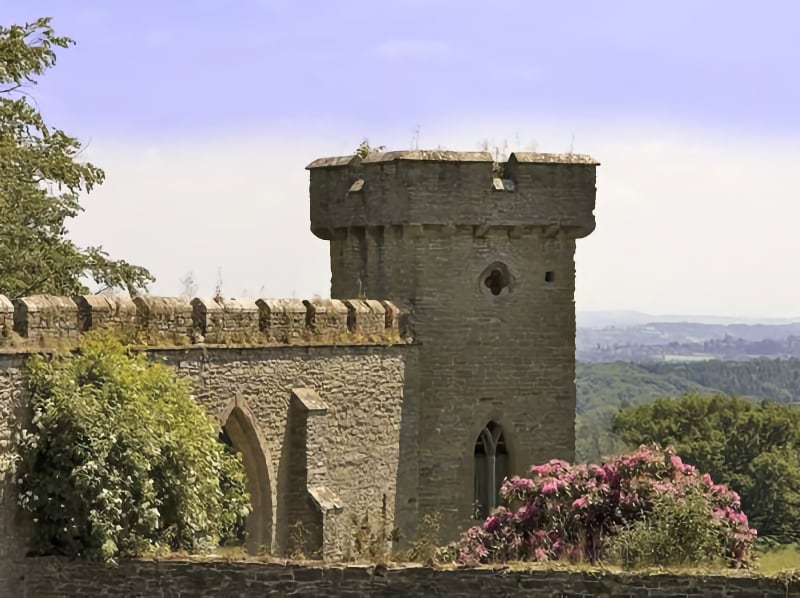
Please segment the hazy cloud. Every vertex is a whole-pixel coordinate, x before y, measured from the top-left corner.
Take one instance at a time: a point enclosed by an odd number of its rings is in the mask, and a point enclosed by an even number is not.
[[[577,243],[577,309],[635,309],[656,313],[702,313],[739,316],[797,316],[800,311],[800,280],[793,275],[795,257],[800,254],[800,208],[795,199],[794,167],[800,160],[800,150],[778,140],[733,138],[666,126],[644,126],[631,130],[574,126],[557,129],[496,121],[452,128],[422,127],[427,146],[474,149],[486,131],[525,131],[535,131],[540,151],[562,151],[576,129],[576,151],[591,153],[603,163],[598,169],[597,230]],[[202,295],[211,293],[221,268],[224,292],[235,297],[245,288],[271,296],[328,294],[330,282],[328,245],[310,234],[308,219],[308,174],[303,167],[315,157],[345,153],[359,142],[350,132],[328,130],[325,137],[296,132],[291,138],[254,133],[138,145],[97,140],[89,157],[107,170],[107,183],[85,201],[87,209],[71,227],[79,243],[103,243],[114,255],[151,267],[158,278],[153,293],[177,294],[181,277],[193,270]],[[408,132],[399,129],[380,138],[391,148],[408,147]]]
[[[238,294],[244,288],[276,295],[327,293],[330,280],[327,244],[311,236],[308,226],[308,175],[302,168],[317,156],[351,153],[363,138],[397,150],[413,146],[476,150],[484,138],[515,149],[585,152],[599,158],[596,232],[578,243],[577,308],[582,309],[628,308],[656,312],[685,312],[764,316],[799,315],[800,279],[792,272],[800,247],[795,175],[800,157],[800,85],[793,73],[799,3],[753,20],[751,11],[727,10],[687,0],[667,6],[632,1],[590,4],[577,13],[570,3],[515,2],[501,28],[472,17],[479,2],[329,3],[198,3],[188,12],[182,4],[151,0],[128,4],[86,0],[77,4],[28,0],[3,6],[9,24],[52,13],[58,31],[79,40],[36,87],[36,98],[48,122],[90,142],[89,155],[108,172],[107,183],[85,201],[87,211],[71,224],[76,241],[103,244],[114,255],[151,267],[159,279],[153,292],[173,295],[187,271],[194,271],[202,293],[211,293],[221,266],[225,293]],[[353,85],[354,73],[368,73],[369,85]]]
[[[439,58],[447,55],[449,51],[449,45],[442,41],[419,40],[413,39],[398,39],[382,43],[375,48],[375,53],[384,58],[397,59]]]

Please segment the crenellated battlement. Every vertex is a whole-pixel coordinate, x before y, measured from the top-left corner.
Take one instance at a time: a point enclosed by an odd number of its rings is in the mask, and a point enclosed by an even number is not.
[[[409,342],[405,330],[401,328],[399,310],[391,302],[360,299],[338,300],[329,299],[193,298],[144,296],[134,298],[93,295],[71,297],[39,295],[10,300],[0,294],[0,347],[33,349],[76,344],[82,333],[102,328],[112,328],[130,343],[145,346],[230,345],[265,345],[284,344],[307,345],[346,344],[384,345]]]
[[[595,173],[598,162],[588,155],[513,152],[506,163],[495,164],[490,152],[414,151],[376,153],[363,159],[356,156],[323,158],[310,163],[311,229],[319,238],[332,239],[338,230],[356,227],[422,225],[454,225],[559,228],[574,238],[584,237],[594,230]]]

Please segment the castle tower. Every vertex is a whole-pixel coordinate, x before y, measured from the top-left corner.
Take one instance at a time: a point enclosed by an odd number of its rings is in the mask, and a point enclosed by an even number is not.
[[[531,464],[555,458],[574,459],[575,363],[574,253],[576,240],[593,232],[596,161],[586,155],[514,153],[505,164],[495,165],[489,152],[407,151],[376,154],[362,160],[355,156],[321,159],[310,164],[311,228],[316,236],[330,241],[333,298],[363,296],[391,300],[409,315],[407,325],[419,350],[414,372],[406,371],[408,406],[403,423],[407,447],[402,448],[397,501],[398,521],[440,512],[445,540],[486,514],[497,503],[497,490],[505,475],[524,474]]]

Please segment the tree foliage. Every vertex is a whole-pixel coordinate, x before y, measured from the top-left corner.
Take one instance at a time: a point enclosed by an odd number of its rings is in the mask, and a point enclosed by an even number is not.
[[[613,429],[630,446],[653,442],[671,446],[689,462],[740,493],[743,506],[760,535],[783,543],[800,540],[800,428],[800,411],[796,407],[767,401],[757,403],[723,395],[702,395],[694,393],[675,399],[660,399],[651,404],[623,410],[613,419]]]
[[[626,446],[611,430],[611,421],[616,411],[652,402],[658,398],[677,397],[691,391],[709,395],[722,393],[756,400],[767,399],[780,403],[800,403],[800,359],[771,360],[760,359],[742,362],[712,361],[681,363],[656,363],[638,364],[622,362],[600,363],[577,363],[576,371],[577,385],[577,413],[576,458],[580,461],[596,461],[607,455],[617,453]]]
[[[643,565],[656,566],[726,562],[732,566],[748,566],[756,531],[750,529],[737,494],[723,485],[715,484],[708,474],[701,475],[695,467],[685,464],[673,452],[655,447],[641,447],[638,451],[595,465],[571,465],[557,459],[531,468],[531,478],[515,477],[504,482],[500,493],[507,506],[498,507],[482,524],[467,531],[460,542],[460,562],[467,565],[496,562],[562,560],[599,562],[617,561],[630,566]]]
[[[678,377],[697,385],[731,395],[761,398],[765,398],[781,403],[800,402],[800,360],[795,358],[788,359],[756,359],[745,361],[723,361],[715,360],[685,363],[667,363],[659,362],[642,365],[646,370],[656,376],[665,375]]]
[[[94,332],[85,336],[78,353],[51,358],[32,356],[27,363],[26,380],[33,416],[30,428],[23,431],[19,443],[20,503],[35,519],[35,551],[46,554],[58,554],[110,560],[120,556],[135,556],[160,547],[197,552],[216,546],[217,542],[236,541],[249,507],[241,460],[218,441],[219,428],[190,397],[188,384],[166,366],[149,362],[145,355],[128,352],[110,333]]]
[[[38,293],[73,294],[87,292],[83,282],[89,278],[101,286],[125,288],[133,294],[141,290],[154,278],[146,269],[121,261],[112,260],[100,247],[79,248],[66,237],[66,221],[80,213],[79,195],[103,183],[104,173],[98,167],[80,160],[81,146],[79,141],[60,130],[48,126],[26,91],[47,70],[55,65],[57,49],[67,48],[74,41],[56,35],[47,17],[31,23],[0,28],[0,215],[0,293],[15,297]]]

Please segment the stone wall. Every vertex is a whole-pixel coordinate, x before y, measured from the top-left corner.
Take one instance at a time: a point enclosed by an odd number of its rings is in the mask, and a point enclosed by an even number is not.
[[[506,596],[605,598],[615,596],[662,598],[667,597],[783,598],[800,595],[800,583],[753,575],[731,576],[724,575],[620,574],[598,571],[577,572],[537,569],[520,571],[483,569],[469,570],[436,570],[419,567],[388,569],[370,566],[328,567],[236,562],[143,561],[123,562],[119,567],[109,568],[53,559],[31,559],[19,563],[9,595],[62,598],[93,596],[117,596],[136,597],[171,596],[216,597],[221,596],[254,597],[273,596],[346,597]]]
[[[155,351],[154,355],[175,367],[179,373],[191,378],[197,401],[226,421],[234,411],[245,411],[262,432],[264,445],[271,468],[269,483],[272,494],[274,532],[273,549],[279,554],[298,548],[291,546],[292,524],[304,522],[307,532],[313,531],[313,521],[297,514],[306,511],[309,517],[331,505],[320,504],[317,496],[322,492],[346,508],[336,527],[327,530],[340,539],[330,556],[346,552],[346,542],[354,536],[350,526],[352,516],[369,513],[374,520],[384,516],[388,527],[409,526],[403,504],[394,505],[401,451],[408,451],[407,442],[413,442],[413,418],[404,419],[405,412],[413,409],[414,391],[406,385],[406,370],[414,368],[416,348],[408,345],[390,346],[232,348],[202,351],[197,349]],[[316,397],[317,404],[309,406],[309,396]]]
[[[409,488],[398,487],[403,454],[413,454],[415,418],[404,415],[416,409],[414,389],[406,383],[406,369],[414,368],[417,346],[403,343],[395,345],[287,345],[256,347],[196,347],[147,350],[152,359],[169,365],[191,381],[195,399],[220,419],[234,446],[242,452],[256,512],[247,523],[253,550],[266,549],[274,554],[293,552],[333,559],[349,556],[354,535],[354,518],[369,514],[371,524],[388,532],[396,526],[412,528],[414,496],[408,496]],[[14,488],[9,459],[5,460],[0,496],[4,500],[0,514],[0,582],[14,571],[10,559],[26,552],[25,519],[14,504]],[[24,414],[25,402],[21,381],[25,354],[0,354],[0,440],[3,458],[9,457],[15,414]]]
[[[474,445],[483,427],[491,421],[501,424],[510,456],[511,473],[525,474],[529,465],[555,458],[574,459],[575,374],[574,369],[574,241],[566,238],[545,239],[535,230],[512,236],[502,229],[490,228],[478,239],[470,228],[456,227],[445,235],[439,227],[424,226],[410,236],[408,229],[385,234],[377,240],[369,230],[365,238],[356,233],[332,242],[332,252],[338,252],[333,264],[333,296],[345,296],[358,284],[351,275],[364,252],[369,254],[360,280],[368,289],[394,298],[411,312],[415,338],[420,341],[419,367],[411,373],[420,389],[418,504],[421,513],[440,512],[450,539],[472,522]],[[480,280],[487,266],[496,262],[506,265],[512,278],[509,287],[496,296]],[[552,281],[546,281],[546,272],[552,272]]]

